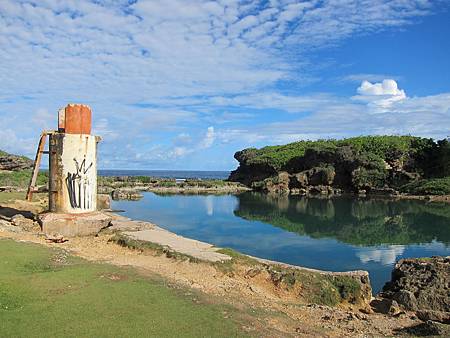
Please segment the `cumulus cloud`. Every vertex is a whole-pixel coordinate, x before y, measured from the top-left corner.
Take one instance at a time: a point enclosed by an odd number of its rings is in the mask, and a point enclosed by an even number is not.
[[[404,90],[399,89],[396,81],[392,79],[385,79],[381,82],[377,83],[372,83],[368,81],[363,81],[357,91],[359,95],[353,97],[353,99],[367,102],[373,106],[383,109],[386,109],[390,107],[395,103],[406,99],[406,95]]]
[[[48,128],[57,109],[68,102],[83,102],[91,105],[94,112],[96,132],[103,134],[102,157],[113,167],[122,167],[130,162],[122,159],[127,156],[138,166],[159,165],[167,167],[179,158],[228,142],[234,142],[240,134],[243,142],[259,140],[292,139],[298,136],[329,135],[318,127],[322,118],[335,119],[336,115],[346,111],[364,126],[365,104],[400,111],[412,106],[417,110],[421,103],[427,111],[433,98],[401,99],[401,94],[365,95],[366,101],[344,100],[327,93],[307,95],[286,95],[274,89],[281,80],[309,82],[313,76],[306,67],[308,60],[307,52],[336,45],[348,37],[409,25],[418,17],[430,14],[434,8],[432,0],[383,0],[370,2],[350,1],[318,2],[314,0],[258,1],[155,0],[119,1],[61,0],[1,0],[0,5],[0,120],[1,126],[15,126],[1,131],[15,134],[6,140],[2,137],[1,148],[31,156],[41,128]],[[271,109],[280,114],[306,112],[312,115],[302,124],[297,121],[287,123],[288,133],[272,133],[275,124],[257,125],[257,111],[247,112],[244,108],[259,110]],[[187,140],[172,144],[168,141],[183,133],[200,136]],[[209,126],[227,121],[227,129],[216,130]],[[428,127],[434,117],[424,122],[431,132],[440,133],[439,127]],[[125,144],[133,144],[125,154],[120,146]],[[360,132],[373,129],[371,120]],[[254,120],[251,125],[236,125],[251,120],[253,114]],[[228,114],[228,106],[240,108]],[[440,97],[439,107],[444,106],[445,97]],[[332,129],[324,120],[325,130]],[[32,118],[38,108],[40,113]]]
[[[448,137],[448,127],[450,123],[450,93],[418,97],[407,97],[391,100],[388,105],[381,106],[377,100],[386,100],[392,97],[403,97],[405,92],[392,84],[385,86],[360,86],[357,91],[366,90],[364,97],[371,97],[371,100],[358,100],[354,97],[348,98],[330,95],[289,96],[277,94],[275,102],[292,116],[288,121],[261,123],[243,128],[231,128],[219,131],[218,138],[223,142],[231,142],[237,139],[243,140],[250,145],[257,143],[269,144],[280,144],[303,139],[340,138],[370,134],[381,135],[391,134],[395,135],[410,134],[426,137],[443,138]],[[261,93],[256,96],[245,96],[241,98],[235,98],[235,104],[260,109],[266,109],[266,99],[269,103],[274,97],[273,93]],[[229,104],[234,104],[230,99],[224,99]]]

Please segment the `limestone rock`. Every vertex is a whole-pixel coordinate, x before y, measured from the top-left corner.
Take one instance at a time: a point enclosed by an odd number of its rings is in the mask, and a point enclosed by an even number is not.
[[[25,169],[31,169],[33,166],[33,161],[30,159],[26,157],[13,155],[1,152],[0,153],[0,170],[15,171],[17,171]]]
[[[106,209],[110,209],[111,205],[111,198],[109,194],[98,194],[97,197],[97,209],[100,210]]]
[[[401,333],[406,333],[410,335],[417,336],[425,336],[446,337],[450,337],[450,325],[441,324],[441,323],[429,320],[425,322],[411,327],[398,330],[400,334]]]
[[[395,300],[406,310],[430,310],[450,313],[450,257],[433,257],[431,258],[403,259],[398,261],[393,270],[391,280],[383,288],[381,295],[383,297]]]
[[[422,320],[425,321],[431,320],[447,324],[450,324],[450,312],[437,311],[429,310],[421,310],[416,312],[417,317]]]
[[[130,219],[127,219],[123,220],[113,220],[110,222],[110,226],[106,229],[109,231],[141,231],[145,230],[154,229],[155,225],[148,222],[139,221],[135,221]]]
[[[290,177],[288,173],[286,172],[280,172],[275,176],[264,180],[264,185],[263,190],[269,193],[278,194],[288,194],[289,192],[289,187]]]
[[[0,231],[4,231],[5,230],[11,232],[21,232],[22,230],[22,229],[15,226],[10,222],[2,219],[0,219]]]
[[[11,224],[17,227],[20,227],[21,229],[29,231],[30,230],[37,230],[40,226],[33,220],[25,217],[21,214],[17,214],[11,217]]]
[[[115,189],[112,193],[112,199],[115,200],[138,200],[142,198],[143,196],[139,191],[132,189]]]
[[[374,309],[377,312],[385,314],[394,315],[400,312],[401,310],[398,304],[395,300],[384,298],[376,298],[378,299],[374,299],[371,303],[371,305]]]

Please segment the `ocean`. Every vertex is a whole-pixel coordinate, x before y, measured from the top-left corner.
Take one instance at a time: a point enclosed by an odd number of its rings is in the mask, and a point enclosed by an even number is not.
[[[148,176],[162,178],[191,179],[227,179],[231,171],[200,171],[178,170],[102,170],[98,169],[98,175],[103,176]]]

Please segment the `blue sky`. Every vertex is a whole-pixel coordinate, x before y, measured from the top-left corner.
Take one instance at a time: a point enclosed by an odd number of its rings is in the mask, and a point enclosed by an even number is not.
[[[243,148],[285,143],[301,139],[334,138],[371,134],[409,134],[437,138],[447,137],[450,133],[450,1],[406,0],[324,0],[222,1],[183,0],[93,1],[45,0],[35,1],[1,0],[0,8],[0,149],[33,157],[41,129],[56,129],[56,110],[70,102],[88,103],[93,109],[95,134],[104,137],[99,149],[99,168],[124,169],[170,169],[227,170],[235,168],[234,152]]]

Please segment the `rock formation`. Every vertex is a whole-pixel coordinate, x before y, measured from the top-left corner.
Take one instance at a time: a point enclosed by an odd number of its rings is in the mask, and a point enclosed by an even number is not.
[[[13,155],[0,151],[0,170],[15,171],[17,171],[25,169],[31,169],[33,165],[33,161],[30,159],[26,157]]]
[[[387,283],[380,294],[383,298],[395,301],[399,306],[405,310],[416,311],[417,316],[423,320],[431,320],[450,324],[450,257],[433,257],[428,258],[402,259],[398,261],[393,270],[391,281]]]
[[[270,193],[285,194],[327,195],[338,194],[342,192],[359,194],[390,195],[396,195],[401,187],[424,178],[444,177],[446,173],[435,169],[445,156],[434,156],[443,152],[450,156],[449,141],[435,143],[434,141],[410,136],[366,136],[340,140],[301,141],[281,146],[272,146],[259,149],[251,148],[236,152],[234,157],[239,163],[239,167],[230,174],[229,180],[243,183],[253,189]]]

